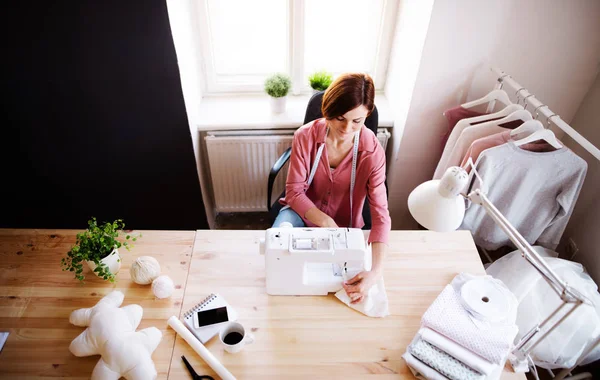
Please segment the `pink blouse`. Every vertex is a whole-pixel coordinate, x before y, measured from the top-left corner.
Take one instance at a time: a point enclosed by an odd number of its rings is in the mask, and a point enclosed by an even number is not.
[[[363,227],[362,209],[366,198],[368,199],[371,211],[372,229],[368,241],[388,243],[388,237],[391,226],[385,184],[386,163],[384,151],[374,133],[363,125],[359,140],[355,186],[353,197],[353,216],[350,215],[350,183],[352,167],[352,151],[347,155],[334,170],[330,169],[326,145],[309,189],[307,185],[310,172],[319,146],[326,143],[326,119],[320,119],[300,127],[294,134],[290,164],[287,178],[285,199],[280,199],[281,204],[288,205],[301,216],[307,226],[314,227],[305,217],[306,212],[314,206],[331,217],[339,227],[348,227],[352,217],[352,227],[357,228]]]

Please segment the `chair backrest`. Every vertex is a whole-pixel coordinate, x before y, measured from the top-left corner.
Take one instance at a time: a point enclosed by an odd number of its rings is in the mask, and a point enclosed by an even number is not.
[[[325,91],[319,91],[314,94],[310,99],[307,106],[305,114],[304,123],[302,124],[306,124],[312,121],[323,117],[321,109],[323,96]],[[372,113],[369,115],[365,121],[365,126],[373,132],[377,137],[378,119],[378,114],[377,107],[375,106]]]

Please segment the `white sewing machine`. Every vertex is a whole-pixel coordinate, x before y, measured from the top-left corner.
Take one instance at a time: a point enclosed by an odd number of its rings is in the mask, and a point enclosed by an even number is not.
[[[266,277],[266,285],[267,293],[271,295],[326,295],[330,292],[336,292],[341,289],[344,278],[349,279],[361,271],[370,269],[371,263],[371,252],[365,241],[363,231],[359,229],[343,228],[294,228],[285,227],[266,229],[265,239],[260,241],[260,252],[265,255]]]

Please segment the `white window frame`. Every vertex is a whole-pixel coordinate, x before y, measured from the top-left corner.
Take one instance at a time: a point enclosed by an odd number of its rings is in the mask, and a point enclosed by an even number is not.
[[[262,84],[253,83],[248,79],[245,83],[242,75],[235,75],[230,82],[226,80],[219,81],[216,74],[212,51],[212,39],[210,35],[208,5],[207,0],[197,0],[197,18],[200,46],[202,57],[202,71],[205,79],[202,92],[207,95],[251,93],[264,93]],[[292,77],[292,91],[294,95],[310,93],[311,90],[304,75],[304,18],[305,0],[282,0],[287,2],[288,32],[287,30],[288,52],[286,59],[286,72]],[[379,40],[377,44],[377,57],[374,71],[371,75],[376,85],[376,90],[383,90],[385,84],[395,27],[399,0],[384,0],[381,17],[381,31]]]

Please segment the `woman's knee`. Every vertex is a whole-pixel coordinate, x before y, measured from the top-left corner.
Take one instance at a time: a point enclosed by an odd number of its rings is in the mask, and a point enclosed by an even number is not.
[[[286,222],[290,224],[294,227],[305,227],[305,224],[302,218],[294,211],[290,208],[288,208],[280,211],[278,215],[273,224],[273,227],[280,227],[282,223]]]

